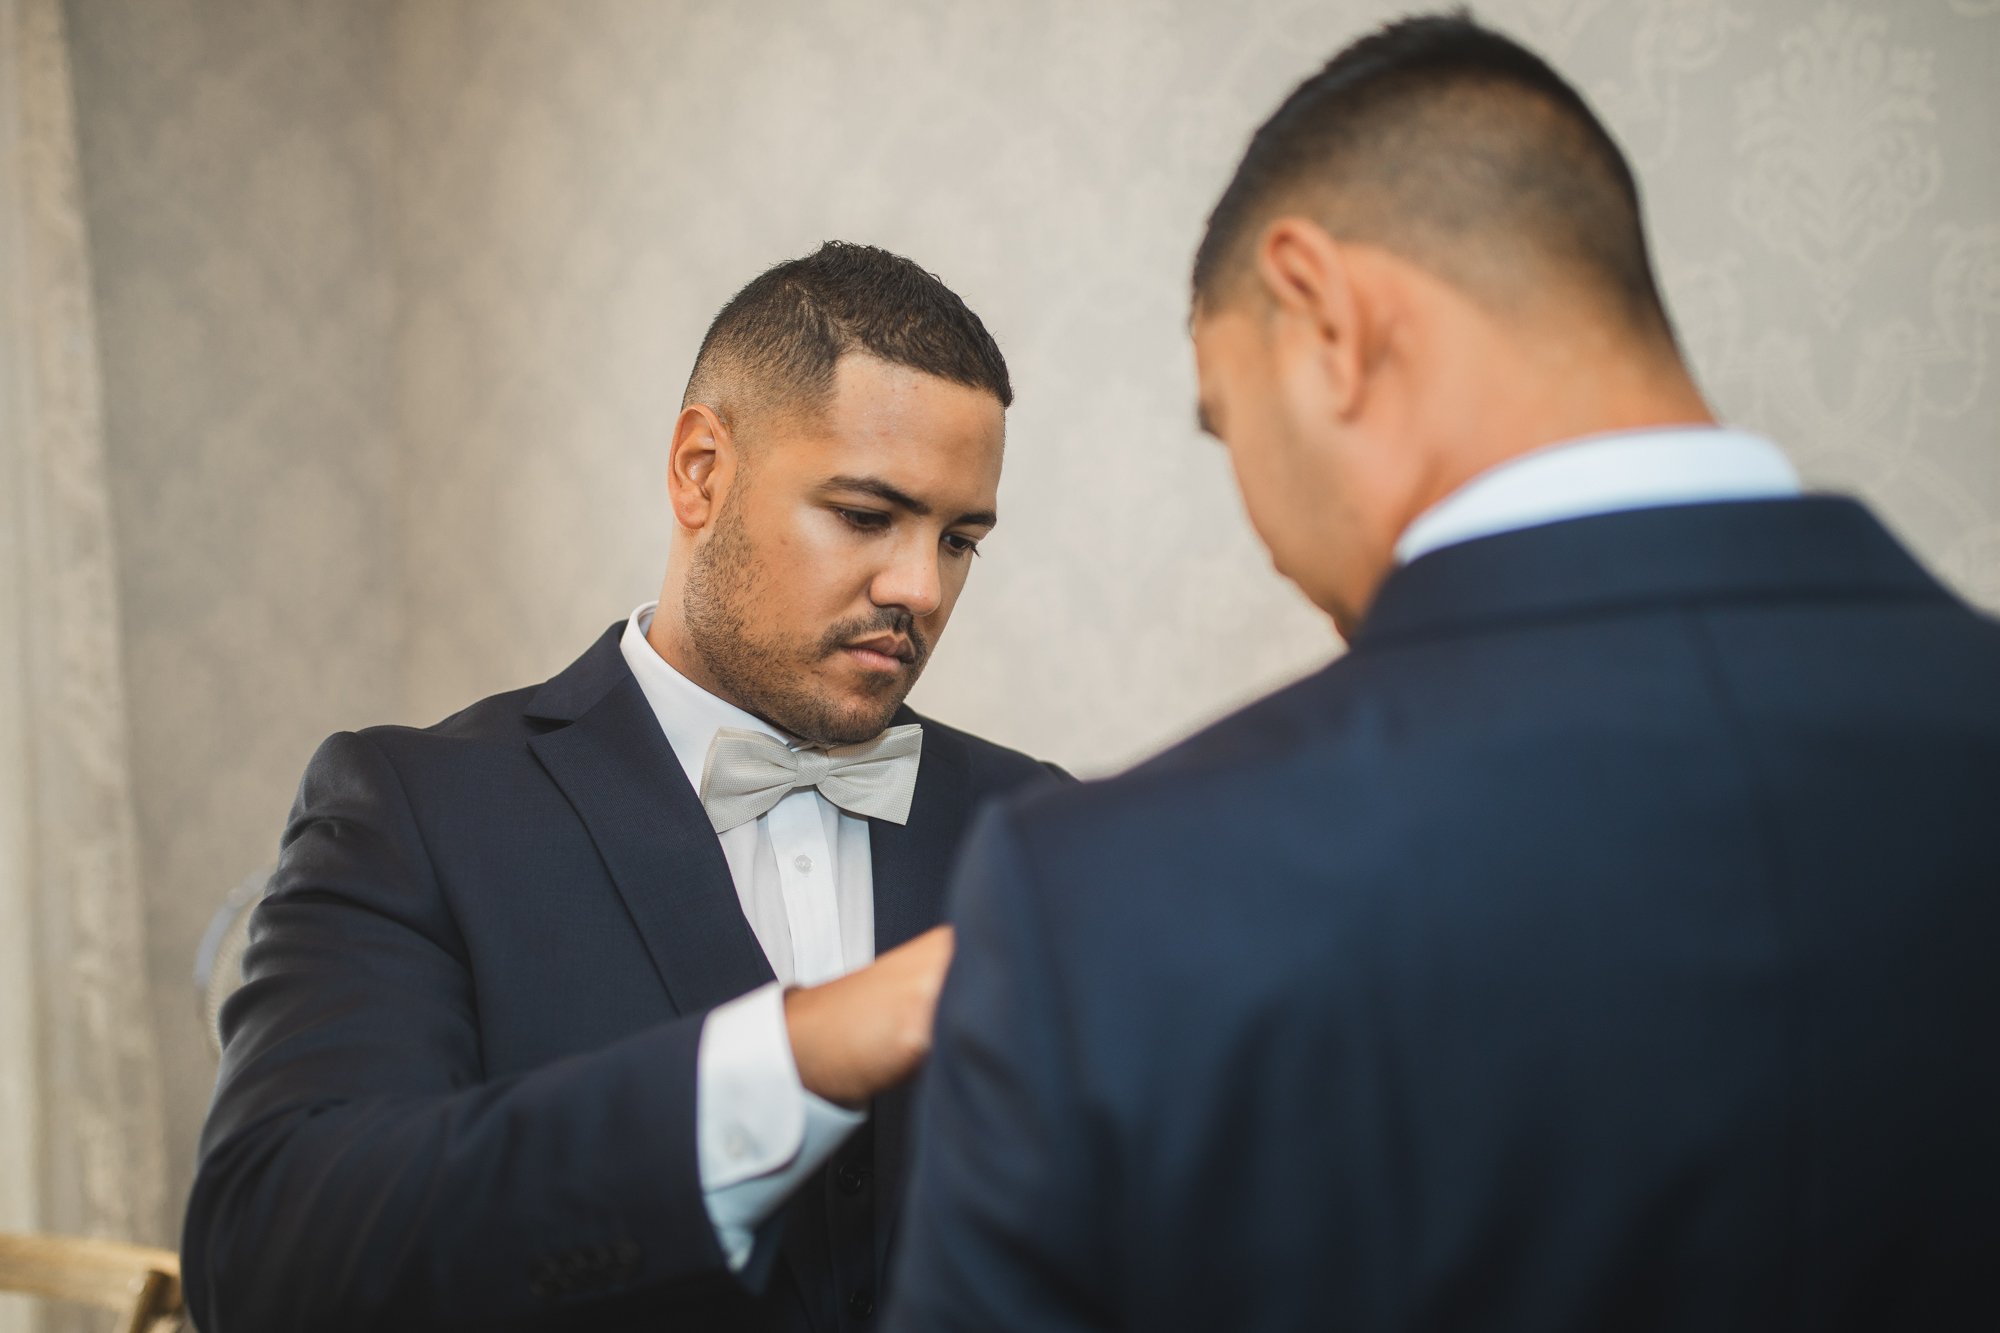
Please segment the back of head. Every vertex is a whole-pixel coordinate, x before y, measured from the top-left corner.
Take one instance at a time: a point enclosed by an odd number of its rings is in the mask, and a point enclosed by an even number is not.
[[[1460,12],[1402,19],[1353,43],[1297,88],[1258,132],[1212,215],[1193,270],[1196,307],[1214,309],[1240,292],[1263,227],[1286,213],[1314,218],[1339,240],[1379,245],[1430,271],[1489,308],[1517,314],[1549,298],[1582,298],[1648,342],[1673,343],[1646,252],[1637,187],[1620,151],[1579,95],[1539,57]]]
[[[1005,407],[1012,403],[1012,391],[1004,358],[980,319],[934,275],[909,260],[878,248],[834,241],[807,256],[775,265],[741,289],[715,317],[700,347],[682,405],[704,404],[735,430],[748,418],[817,412],[832,396],[840,358],[857,352],[992,394]]]

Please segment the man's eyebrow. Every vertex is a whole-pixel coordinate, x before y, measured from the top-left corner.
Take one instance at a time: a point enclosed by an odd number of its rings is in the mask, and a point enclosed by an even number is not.
[[[828,491],[851,491],[872,495],[887,503],[918,516],[928,516],[932,510],[928,504],[903,492],[891,484],[879,478],[843,475],[829,478],[821,488]]]
[[[929,516],[932,510],[929,504],[909,495],[886,481],[875,477],[841,475],[829,478],[821,489],[828,491],[851,491],[870,495],[916,516]],[[964,513],[953,520],[952,526],[971,525],[991,528],[997,524],[997,514],[989,509]]]

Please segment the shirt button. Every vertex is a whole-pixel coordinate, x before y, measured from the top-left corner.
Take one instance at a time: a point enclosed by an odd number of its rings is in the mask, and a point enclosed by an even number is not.
[[[801,854],[795,857],[793,863],[796,869],[802,874],[811,872],[813,863],[809,856]]]

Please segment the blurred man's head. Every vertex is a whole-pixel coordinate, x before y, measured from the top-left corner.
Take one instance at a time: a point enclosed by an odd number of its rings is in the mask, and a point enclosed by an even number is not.
[[[668,459],[676,528],[663,597],[648,638],[667,660],[696,682],[798,737],[821,744],[851,743],[878,735],[914,685],[964,586],[977,543],[993,526],[1010,383],[1002,355],[979,319],[942,282],[909,261],[873,247],[831,243],[805,258],[778,265],[750,283],[717,315],[697,356]]]
[[[1251,515],[1280,569],[1351,630],[1391,566],[1395,537],[1424,509],[1490,465],[1537,446],[1596,431],[1709,419],[1682,365],[1651,273],[1636,185],[1616,145],[1575,91],[1531,52],[1459,15],[1405,19],[1356,42],[1293,92],[1258,132],[1212,216],[1195,264],[1192,324],[1201,374],[1203,423],[1228,443]]]

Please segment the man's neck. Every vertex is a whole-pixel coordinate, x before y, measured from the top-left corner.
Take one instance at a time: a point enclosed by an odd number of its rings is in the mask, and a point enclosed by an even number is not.
[[[1462,356],[1432,394],[1417,395],[1439,405],[1428,440],[1413,441],[1424,460],[1401,477],[1377,473],[1376,518],[1362,555],[1317,602],[1330,612],[1343,636],[1352,636],[1396,563],[1395,549],[1412,522],[1478,477],[1511,460],[1572,439],[1615,432],[1715,425],[1715,417],[1674,355],[1611,357],[1598,347],[1590,357],[1566,349],[1516,345],[1461,346]]]
[[[1518,347],[1494,362],[1483,391],[1462,397],[1463,410],[1429,452],[1430,462],[1402,500],[1389,540],[1392,545],[1416,518],[1484,473],[1514,459],[1574,439],[1631,431],[1714,426],[1714,415],[1676,355],[1607,356],[1601,348]]]
[[[675,590],[666,588],[646,630],[646,641],[658,656],[689,682],[711,695],[745,712],[761,718],[761,714],[724,687],[707,668],[700,654],[692,649],[677,611],[678,602],[669,602],[668,597]]]

